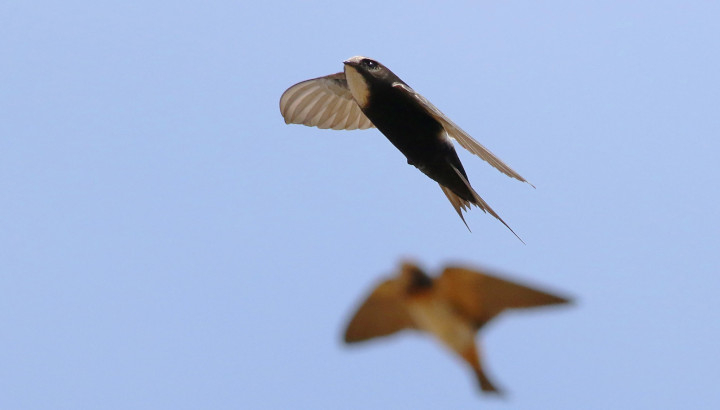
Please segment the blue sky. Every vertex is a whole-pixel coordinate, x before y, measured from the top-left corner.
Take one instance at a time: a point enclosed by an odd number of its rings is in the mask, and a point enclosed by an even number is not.
[[[720,322],[718,139],[720,132],[720,5],[715,2],[569,2],[491,1],[443,4],[415,2],[27,2],[0,5],[0,212],[0,407],[17,409],[456,408],[514,409],[719,408]],[[474,187],[528,244],[523,246],[504,226],[476,208],[465,216],[473,232],[469,234],[436,184],[412,167],[378,131],[335,131],[285,125],[278,111],[279,95],[295,82],[340,71],[344,59],[359,53],[381,61],[538,188],[509,179],[462,149],[458,151]],[[504,315],[479,336],[490,375],[510,393],[504,400],[479,395],[469,371],[430,339],[408,334],[349,349],[339,343],[344,323],[370,287],[408,256],[434,271],[449,262],[489,268],[577,299],[574,307]]]

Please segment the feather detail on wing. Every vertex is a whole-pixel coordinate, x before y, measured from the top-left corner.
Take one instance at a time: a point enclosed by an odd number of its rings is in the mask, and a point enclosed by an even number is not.
[[[480,143],[475,140],[468,134],[453,122],[444,114],[424,97],[405,84],[397,82],[392,86],[403,89],[412,95],[423,108],[438,121],[441,123],[448,136],[456,140],[464,148],[470,152],[478,156],[503,173],[511,177],[527,183],[534,187],[535,186],[531,184]]]
[[[284,92],[280,100],[280,111],[286,123],[300,124],[317,127],[323,129],[345,130],[366,129],[374,127],[372,123],[362,112],[360,108],[353,98],[346,81],[344,73],[335,74],[304,81],[294,85]]]

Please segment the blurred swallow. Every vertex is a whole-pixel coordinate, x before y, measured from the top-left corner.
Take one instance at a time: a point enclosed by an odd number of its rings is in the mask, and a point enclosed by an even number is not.
[[[350,130],[376,127],[406,156],[408,164],[412,165],[437,182],[466,226],[462,212],[474,205],[498,219],[517,236],[507,224],[472,188],[450,138],[457,140],[461,146],[484,160],[503,173],[524,182],[528,182],[454,123],[426,99],[411,88],[390,70],[375,60],[360,56],[356,56],[344,61],[344,72],[304,81],[294,85],[284,92],[280,101],[280,111],[286,123],[302,124],[323,129]]]
[[[492,383],[484,371],[475,341],[475,334],[487,323],[506,309],[526,308],[569,303],[568,299],[480,272],[458,267],[447,267],[438,278],[431,278],[415,264],[404,262],[395,277],[382,281],[360,306],[350,321],[345,332],[344,341],[349,344],[363,341],[377,337],[390,335],[405,329],[413,329],[430,333],[467,363],[472,369],[482,391],[500,394],[500,390]]]

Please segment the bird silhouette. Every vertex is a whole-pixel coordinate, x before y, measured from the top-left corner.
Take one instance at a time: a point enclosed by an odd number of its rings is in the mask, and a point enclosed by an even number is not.
[[[384,280],[374,288],[357,310],[348,324],[344,336],[344,342],[351,344],[393,334],[403,330],[415,330],[431,334],[464,361],[473,370],[482,391],[501,394],[500,389],[492,382],[483,369],[482,360],[475,341],[475,335],[486,324],[507,309],[517,309],[570,303],[569,299],[546,292],[476,270],[452,266],[446,267],[438,278],[432,278],[414,263],[404,261],[395,276]]]
[[[472,187],[451,140],[456,140],[463,147],[484,160],[503,173],[524,182],[528,182],[501,160],[459,127],[426,99],[411,88],[390,70],[375,60],[357,55],[345,61],[343,72],[304,81],[294,85],[285,91],[280,100],[280,111],[286,123],[302,124],[323,129],[350,130],[377,127],[390,142],[406,156],[407,162],[438,183],[462,221],[468,226],[462,212],[474,205],[495,217],[517,236],[509,226],[477,193]]]

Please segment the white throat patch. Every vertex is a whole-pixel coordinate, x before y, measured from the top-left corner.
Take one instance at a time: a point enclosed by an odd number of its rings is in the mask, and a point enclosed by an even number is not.
[[[369,90],[368,85],[364,77],[360,74],[356,68],[346,65],[344,70],[349,89],[353,97],[360,107],[363,108],[368,104]]]

